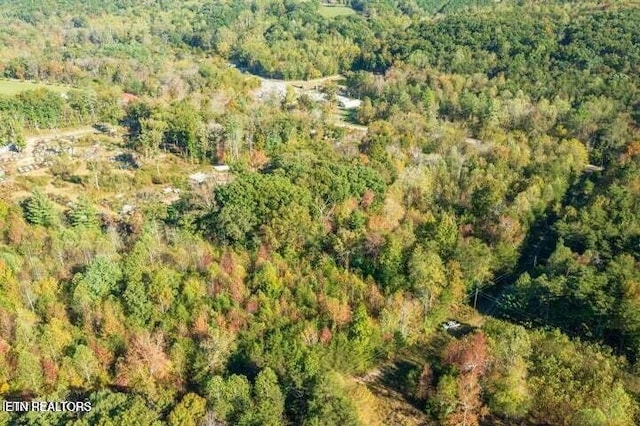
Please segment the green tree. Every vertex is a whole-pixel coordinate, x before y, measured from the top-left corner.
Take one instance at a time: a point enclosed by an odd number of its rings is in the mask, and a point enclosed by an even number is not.
[[[166,129],[167,129],[167,123],[161,120],[150,118],[141,118],[140,123],[141,131],[139,137],[139,142],[144,151],[145,158],[156,153],[162,144]]]
[[[126,287],[122,296],[124,300],[124,305],[127,311],[128,317],[132,323],[141,326],[147,324],[153,313],[153,305],[149,297],[147,287],[144,282],[136,280],[128,279],[126,283]]]
[[[533,395],[531,410],[532,417],[549,422],[564,424],[568,419],[571,424],[577,424],[585,418],[586,410],[601,411],[610,424],[631,425],[636,423],[637,410],[630,395],[625,391],[623,384],[617,376],[620,366],[620,361],[595,346],[573,341],[557,332],[551,333],[538,332],[533,335],[532,346],[537,349],[532,352],[529,384]]]
[[[19,149],[23,149],[26,144],[24,133],[23,125],[15,114],[11,114],[0,111],[0,147],[7,145],[12,144]]]
[[[531,395],[527,381],[528,377],[529,359],[532,352],[531,342],[528,333],[523,327],[509,324],[501,321],[491,320],[483,328],[488,335],[488,339],[493,358],[492,367],[487,380],[488,405],[492,413],[503,415],[509,418],[517,419],[525,417],[531,405]]]
[[[190,159],[201,159],[207,153],[204,146],[205,136],[204,125],[198,112],[190,103],[183,101],[176,104],[170,109],[165,138],[166,142],[175,146],[184,152]]]
[[[97,96],[95,92],[84,90],[71,90],[66,94],[67,98],[67,103],[74,111],[76,115],[75,121],[78,123],[95,122],[96,120],[97,104]]]
[[[336,426],[340,425],[355,426],[359,424],[358,418],[353,403],[347,395],[341,382],[341,378],[335,373],[327,373],[318,379],[317,383],[314,386],[309,401],[307,415],[303,424],[313,426],[327,425]]]
[[[425,251],[422,247],[418,246],[413,252],[408,262],[409,278],[412,284],[412,289],[417,296],[422,300],[426,312],[430,311],[435,304],[447,284],[444,265],[439,255],[431,251]]]
[[[96,379],[99,374],[99,366],[98,361],[90,348],[85,345],[76,345],[72,358],[72,363],[73,367],[83,381],[83,386],[86,388],[92,388],[96,382]]]
[[[179,404],[174,407],[168,417],[168,424],[171,426],[196,426],[200,424],[201,419],[203,419],[206,413],[206,400],[203,398],[193,393],[189,393],[183,397]]]
[[[76,287],[81,286],[85,287],[96,297],[102,297],[116,290],[123,275],[120,267],[118,263],[104,256],[96,256],[87,267],[84,273],[75,275],[73,281]]]
[[[237,424],[244,414],[251,412],[251,406],[252,402],[251,393],[251,386],[246,376],[236,375],[235,374],[226,379],[220,376],[214,376],[207,382],[205,390],[207,395],[207,398],[217,419],[229,422],[233,424]]]
[[[42,193],[38,190],[35,190],[30,198],[24,203],[25,219],[32,224],[44,226],[48,227],[54,225],[56,222],[56,214],[52,202]]]
[[[353,350],[350,361],[356,370],[362,372],[367,370],[374,361],[375,337],[375,331],[369,316],[364,305],[359,305],[354,313],[351,325],[350,340]]]
[[[254,407],[251,411],[251,423],[257,425],[262,425],[275,426],[283,424],[284,405],[285,401],[276,376],[274,371],[267,367],[259,373],[254,384]]]
[[[143,131],[143,122],[151,119],[154,113],[153,107],[146,102],[136,101],[128,106],[126,110],[126,114],[122,121],[125,126],[129,129],[129,133],[134,139],[140,137]]]
[[[126,426],[137,426],[141,424],[152,426],[161,426],[160,415],[154,406],[139,396],[129,394],[113,392],[109,390],[101,390],[90,394],[88,399],[92,404],[92,410],[76,419],[74,424],[78,426],[87,426],[94,425],[115,426],[119,425]]]
[[[98,224],[98,220],[97,213],[92,203],[88,198],[81,196],[68,212],[67,215],[69,222],[73,227],[96,227]]]

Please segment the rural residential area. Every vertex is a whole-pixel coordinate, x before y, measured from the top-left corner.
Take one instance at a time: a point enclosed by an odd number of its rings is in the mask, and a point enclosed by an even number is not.
[[[503,0],[0,0],[0,425],[41,426],[387,425],[504,426],[634,426],[640,422],[640,1]]]

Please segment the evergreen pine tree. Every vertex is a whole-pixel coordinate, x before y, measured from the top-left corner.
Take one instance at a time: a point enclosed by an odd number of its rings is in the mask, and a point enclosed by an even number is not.
[[[79,227],[83,226],[88,227],[96,226],[98,224],[96,211],[90,201],[84,197],[80,197],[69,212],[67,214],[69,222],[73,227]]]
[[[29,222],[36,225],[49,226],[53,225],[55,218],[55,214],[53,205],[44,194],[37,190],[33,192],[33,196],[25,202],[25,219]]]

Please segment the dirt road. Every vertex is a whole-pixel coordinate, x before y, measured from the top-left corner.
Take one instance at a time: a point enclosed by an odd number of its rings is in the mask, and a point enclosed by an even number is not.
[[[301,91],[305,92],[316,89],[317,87],[322,86],[326,83],[332,81],[337,81],[343,78],[341,75],[334,75],[311,80],[284,80],[264,78],[250,73],[245,73],[245,75],[250,75],[256,78],[260,81],[260,87],[254,90],[254,97],[259,100],[261,100],[275,96],[277,98],[284,98],[288,87],[292,87],[296,91]]]
[[[34,158],[34,150],[39,143],[46,142],[44,143],[61,138],[75,138],[92,134],[99,133],[96,129],[87,125],[86,127],[64,130],[48,130],[37,135],[32,135],[25,137],[25,146],[15,158],[14,167],[21,167],[30,165],[36,162]]]
[[[95,128],[88,126],[85,127],[59,131],[55,130],[49,130],[37,135],[30,135],[25,138],[26,146],[23,152],[28,152],[29,148],[32,151],[36,142],[44,142],[57,139],[58,138],[68,138],[84,136],[88,134],[99,133]]]
[[[25,138],[25,148],[20,152],[20,157],[29,159],[32,157],[34,149],[38,143],[51,141],[60,138],[75,138],[91,134],[99,133],[95,128],[88,126],[85,127],[59,131],[55,130],[50,130],[38,135],[32,135]]]

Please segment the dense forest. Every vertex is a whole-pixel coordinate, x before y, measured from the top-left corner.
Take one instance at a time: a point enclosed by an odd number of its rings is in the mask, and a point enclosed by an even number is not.
[[[309,0],[111,0],[0,0],[0,159],[0,398],[4,400],[91,401],[91,412],[0,412],[1,425],[387,425],[632,425],[640,423],[640,6],[639,2],[358,0],[323,3]],[[59,155],[45,169],[22,173],[2,162],[3,147],[12,145],[16,156],[32,155],[36,138],[99,124],[113,134],[92,133],[76,142],[90,153],[112,148],[108,157]],[[255,96],[272,79],[322,81],[322,97],[292,82],[280,96]],[[338,107],[337,94],[361,100],[359,108],[346,111]],[[214,167],[231,169],[206,181],[190,174]],[[30,83],[16,94],[4,91]],[[114,165],[126,156],[126,169]]]

